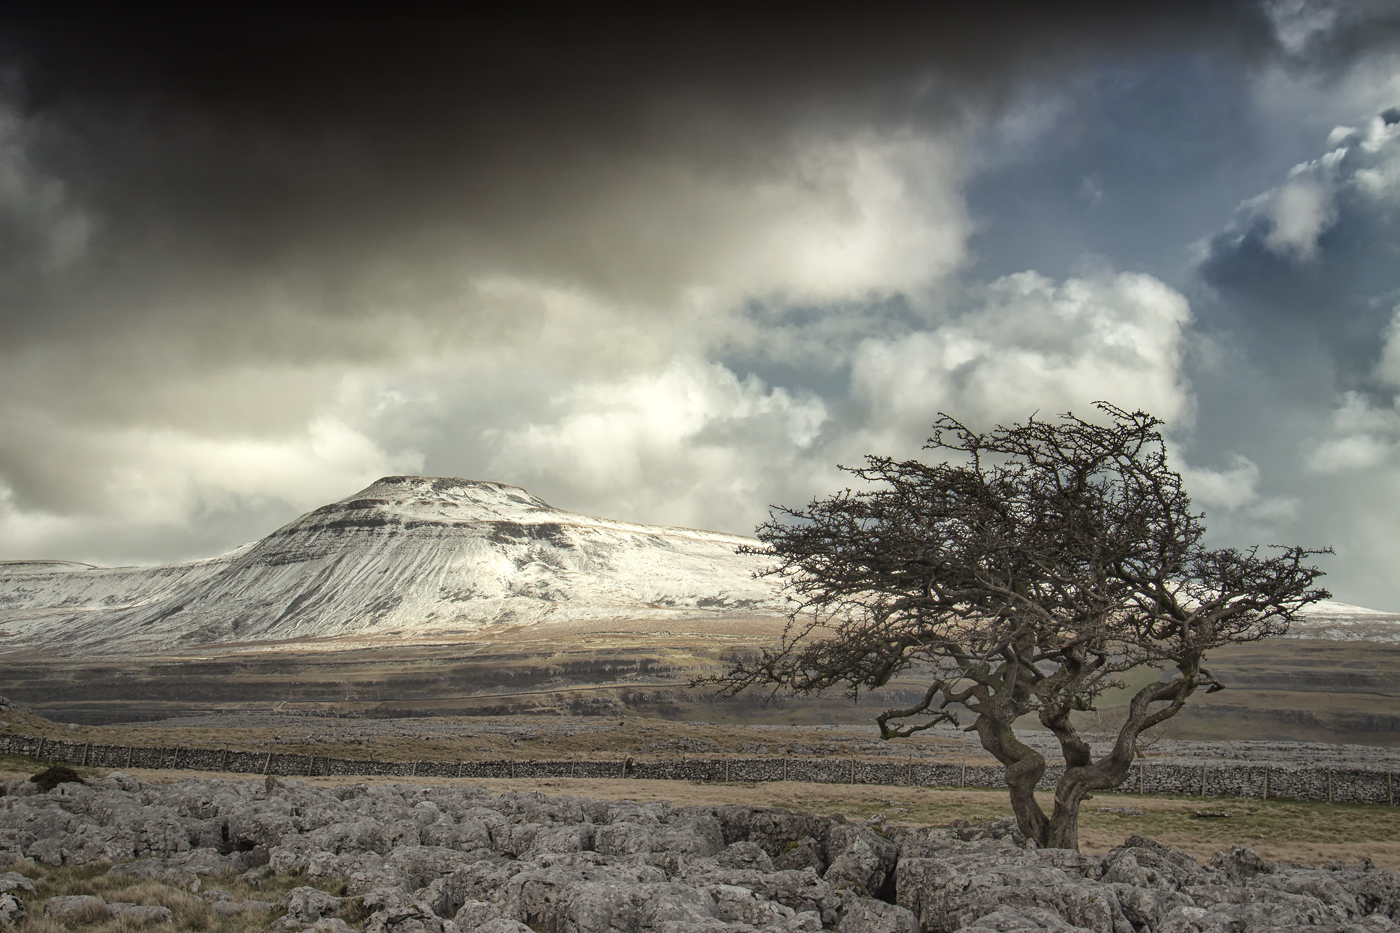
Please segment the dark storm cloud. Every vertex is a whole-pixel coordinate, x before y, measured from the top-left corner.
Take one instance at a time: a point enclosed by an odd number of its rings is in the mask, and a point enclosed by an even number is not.
[[[1309,2],[1305,0],[1276,0],[1265,7],[1275,21],[1277,38],[1295,67],[1325,73],[1340,74],[1371,53],[1393,49],[1400,36],[1400,8],[1388,0],[1331,0],[1327,2]]]
[[[60,556],[104,561],[204,556],[389,472],[452,473],[526,484],[561,506],[629,518],[748,530],[769,501],[801,501],[833,481],[831,463],[917,442],[940,403],[999,419],[1116,390],[1184,419],[1192,388],[1181,374],[1192,310],[1172,276],[1186,241],[1221,227],[1233,206],[1287,169],[1254,159],[1230,187],[1207,180],[1244,150],[1270,148],[1249,131],[1250,77],[1280,67],[1334,79],[1356,32],[1349,10],[1206,1],[1174,4],[1004,4],[935,15],[521,19],[429,18],[8,18],[0,39],[0,556]],[[1001,148],[992,136],[1021,119],[1040,126]]]
[[[86,230],[87,261],[55,271],[53,231],[38,219],[6,232],[3,339],[64,335],[76,325],[108,330],[131,316],[199,316],[199,297],[257,276],[290,277],[323,314],[354,316],[364,297],[339,292],[347,267],[429,254],[447,239],[457,255],[463,241],[479,262],[649,294],[634,268],[609,263],[570,229],[570,217],[603,177],[653,156],[679,153],[703,171],[762,175],[796,127],[939,122],[987,105],[1009,89],[1090,55],[1126,60],[1176,46],[1227,48],[1231,55],[1257,56],[1271,45],[1268,24],[1251,5],[1206,3],[1153,8],[1137,5],[1029,5],[954,16],[716,20],[712,19],[519,21],[464,18],[14,19],[5,30],[10,102],[22,124],[27,165],[37,184],[53,186]],[[676,261],[658,246],[656,264]]]
[[[1241,336],[1261,369],[1293,375],[1281,389],[1308,391],[1329,406],[1336,392],[1373,389],[1372,372],[1380,356],[1384,333],[1400,300],[1400,200],[1358,182],[1370,172],[1382,171],[1397,158],[1393,143],[1370,152],[1353,137],[1326,165],[1310,162],[1263,200],[1243,207],[1237,226],[1211,238],[1199,270],[1202,280],[1216,292],[1198,303],[1204,326]],[[1287,239],[1281,203],[1297,187],[1304,187],[1299,197],[1316,199],[1293,209],[1303,214],[1297,243]],[[1299,370],[1322,365],[1316,380],[1296,380]]]

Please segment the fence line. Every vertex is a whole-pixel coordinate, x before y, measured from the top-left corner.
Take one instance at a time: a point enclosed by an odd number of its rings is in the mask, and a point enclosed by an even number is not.
[[[94,767],[198,770],[281,776],[375,776],[465,778],[616,778],[746,782],[792,781],[816,783],[943,787],[1006,787],[1002,766],[913,760],[873,761],[850,758],[745,758],[727,757],[636,760],[626,757],[597,760],[535,760],[377,761],[291,753],[236,751],[225,748],[123,746],[73,742],[16,734],[0,734],[0,752]],[[1156,763],[1140,759],[1115,792],[1124,793],[1253,798],[1285,797],[1299,800],[1395,804],[1395,772],[1360,768],[1300,767]],[[1063,773],[1063,765],[1049,765],[1038,787],[1052,789]]]

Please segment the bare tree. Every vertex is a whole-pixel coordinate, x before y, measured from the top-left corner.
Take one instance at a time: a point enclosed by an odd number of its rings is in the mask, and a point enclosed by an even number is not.
[[[1331,551],[1279,546],[1267,551],[1204,548],[1201,516],[1193,513],[1179,474],[1168,467],[1159,418],[1099,403],[1099,424],[1067,414],[1054,423],[1034,419],[980,434],[942,414],[925,449],[937,451],[939,463],[870,456],[863,468],[842,468],[866,482],[860,491],[845,490],[798,509],[782,508],[757,530],[762,546],[746,550],[773,558],[768,574],[781,578],[792,603],[791,620],[781,644],[711,680],[729,695],[754,685],[809,694],[842,684],[852,698],[905,672],[928,677],[926,693],[909,708],[888,710],[877,717],[884,738],[905,737],[970,711],[983,747],[1003,764],[1019,829],[1044,847],[1077,848],[1079,805],[1095,791],[1115,787],[1128,776],[1138,735],[1175,715],[1197,688],[1222,689],[1202,664],[1210,648],[1283,634],[1301,607],[1330,595],[1312,585],[1322,573],[1308,558]],[[1087,709],[1128,670],[1147,665],[1164,673],[1134,694],[1111,751],[1096,760],[1070,715]],[[1013,724],[1030,713],[1058,738],[1066,768],[1048,816],[1033,796],[1047,761],[1017,737]]]

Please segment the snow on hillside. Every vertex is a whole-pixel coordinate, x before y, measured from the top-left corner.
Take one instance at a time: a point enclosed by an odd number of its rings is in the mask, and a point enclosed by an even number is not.
[[[1302,619],[1290,627],[1289,638],[1314,638],[1338,641],[1365,641],[1389,643],[1400,643],[1400,614],[1389,613],[1330,600],[1323,600],[1307,608]]]
[[[304,515],[261,540],[212,559],[159,567],[102,568],[62,561],[0,562],[0,651],[44,649],[75,655],[146,654],[211,645],[362,636],[417,636],[476,631],[492,625],[609,619],[700,619],[741,614],[773,618],[783,607],[771,581],[752,578],[762,559],[734,552],[754,539],[713,532],[611,521],[558,510],[518,487],[457,479],[387,476],[361,492]],[[1326,600],[1313,608],[1291,633],[1296,637],[1400,642],[1400,616]]]
[[[780,612],[771,584],[752,578],[762,561],[734,551],[754,539],[706,531],[651,526],[594,518],[558,510],[522,489],[496,483],[406,476],[384,478],[353,496],[310,512],[257,542],[210,560],[151,568],[93,568],[56,561],[0,563],[0,650],[47,648],[72,653],[142,653],[210,644],[359,635],[414,635],[479,629],[494,624],[615,617],[637,618]]]

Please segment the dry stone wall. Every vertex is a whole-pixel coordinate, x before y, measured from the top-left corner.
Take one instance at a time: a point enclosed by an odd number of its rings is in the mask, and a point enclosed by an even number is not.
[[[617,778],[749,782],[782,781],[942,787],[1005,787],[1001,766],[917,761],[880,761],[822,758],[700,758],[581,760],[380,761],[287,753],[177,747],[124,746],[71,742],[17,734],[0,734],[0,752],[85,766],[115,768],[179,769],[290,776],[364,776],[465,778]],[[1396,773],[1375,769],[1322,767],[1275,767],[1256,765],[1192,765],[1140,761],[1117,790],[1124,793],[1257,798],[1282,797],[1313,801],[1395,804]],[[1064,768],[1051,765],[1040,783],[1043,789],[1053,788]]]

